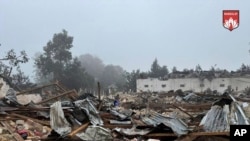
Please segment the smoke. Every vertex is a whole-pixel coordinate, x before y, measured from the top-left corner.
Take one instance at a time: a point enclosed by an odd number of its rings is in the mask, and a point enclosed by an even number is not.
[[[85,55],[80,55],[78,59],[81,63],[81,64],[85,69],[88,74],[95,78],[95,80],[99,81],[102,75],[103,71],[105,67],[105,66],[100,58],[96,57],[97,56],[93,56],[90,54],[83,54]]]
[[[113,64],[105,65],[103,62],[99,57],[91,55],[92,54],[83,54],[85,55],[80,55],[78,59],[81,63],[82,67],[85,68],[86,72],[90,75],[96,79],[94,80],[101,82],[102,84],[102,86],[107,87],[113,84],[117,86],[117,87],[121,87],[125,84],[126,80],[124,76],[125,70],[124,72],[123,68],[117,65],[111,65]]]

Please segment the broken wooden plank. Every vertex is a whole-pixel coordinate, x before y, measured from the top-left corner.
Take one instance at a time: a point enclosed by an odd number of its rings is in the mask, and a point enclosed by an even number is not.
[[[198,137],[200,136],[193,136],[187,135],[179,139],[177,140],[179,141],[193,141]]]
[[[62,87],[57,80],[55,83],[57,87],[58,87],[64,92],[68,91]]]
[[[8,116],[12,116],[21,118],[25,120],[29,119],[33,121],[41,124],[44,125],[50,126],[50,122],[48,121],[43,121],[36,119],[21,115],[14,113],[12,113]]]
[[[117,128],[132,128],[133,125],[132,124],[128,125],[116,125],[106,124],[101,127],[112,129]]]
[[[72,94],[76,94],[75,95],[77,94],[76,90],[72,90],[65,92],[56,96],[54,96],[45,100],[42,101],[38,103],[35,104],[37,105],[42,104],[47,102],[58,98],[64,96]]]
[[[100,86],[100,82],[97,82],[98,88],[98,96],[99,102],[101,100],[100,91],[101,87]]]
[[[194,133],[190,133],[186,135],[193,136],[224,136],[222,135],[227,136],[228,136],[231,134],[228,132],[192,132]],[[150,133],[145,136],[150,137],[164,137],[173,136],[177,136],[176,134],[172,133]]]
[[[33,91],[47,87],[49,87],[57,84],[53,83],[51,84],[49,84],[38,87],[35,88],[22,91],[16,94],[17,95],[23,94]]]
[[[17,95],[23,94],[37,90],[42,89],[48,87],[54,86],[58,87],[61,91],[66,92],[66,90],[60,85],[58,81],[57,82],[45,85],[30,89],[22,91],[16,94]]]
[[[103,100],[99,103],[98,110],[99,111],[100,111],[102,107],[104,101]]]
[[[90,123],[91,122],[88,122],[82,125],[78,128],[70,133],[69,136],[71,136],[71,137],[78,133],[79,131],[84,130],[87,128]]]
[[[173,106],[181,111],[191,117],[191,119],[195,119],[194,118],[192,115],[185,111],[180,108],[174,104],[171,105]]]

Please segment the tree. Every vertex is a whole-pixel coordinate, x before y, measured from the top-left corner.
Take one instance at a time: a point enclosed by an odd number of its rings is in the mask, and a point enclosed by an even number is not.
[[[247,70],[247,66],[243,63],[240,68],[241,73],[242,72],[246,72]]]
[[[139,74],[139,78],[142,79],[146,79],[150,76],[150,72],[142,72]]]
[[[160,72],[160,76],[162,77],[166,77],[164,76],[168,75],[169,71],[167,67],[168,66],[163,65],[165,66],[161,67]]]
[[[54,34],[53,39],[49,41],[45,47],[43,48],[44,52],[44,53],[37,58],[36,57],[35,64],[38,70],[40,70],[40,73],[42,73],[42,75],[48,75],[52,73],[53,77],[52,80],[54,80],[54,81],[59,79],[62,78],[62,73],[64,69],[66,64],[72,59],[72,55],[70,51],[70,49],[74,46],[72,45],[73,39],[73,37],[69,36],[68,35],[66,30],[63,30],[62,33]]]
[[[0,59],[0,73],[7,77],[9,77],[11,75],[13,68],[19,69],[20,68],[20,64],[25,63],[27,63],[29,59],[27,56],[26,52],[24,50],[20,52],[20,55],[17,55],[13,49],[9,50],[11,51],[8,51],[5,57]],[[4,64],[2,61],[7,61],[9,65]]]
[[[213,65],[212,67],[211,65],[210,72],[215,73],[215,69]]]
[[[187,74],[188,73],[190,72],[188,68],[184,68],[183,71],[183,72]]]
[[[126,81],[126,73],[123,69],[122,67],[118,66],[110,65],[106,65],[108,66],[105,66],[101,79],[101,82],[106,88],[111,85],[115,85],[118,89],[119,90],[123,90],[125,89]]]
[[[80,61],[79,62],[77,58],[74,58],[71,63],[66,64],[66,65],[65,69],[63,73],[64,75],[62,81],[62,83],[66,85],[67,87],[72,88],[78,88],[93,89],[93,87],[95,83],[94,78],[88,74],[80,64],[81,64]]]
[[[167,68],[167,66],[165,66],[161,67],[158,63],[158,61],[159,60],[155,59],[152,64],[151,67],[151,69],[150,76],[154,78],[157,78],[166,76],[169,72]]]
[[[159,77],[160,72],[161,68],[159,64],[158,65],[158,61],[159,60],[155,59],[152,64],[151,67],[151,69],[150,76],[155,78]]]
[[[12,83],[13,87],[19,90],[31,88],[35,86],[35,84],[34,84],[30,81],[29,77],[24,74],[24,72],[23,72],[19,69],[18,68],[17,73],[13,74],[10,79]]]
[[[3,58],[0,58],[0,73],[1,77],[4,77],[10,84],[12,88],[19,90],[28,88],[34,86],[32,82],[31,84],[29,77],[27,76],[21,71],[20,66],[21,64],[26,63],[27,63],[29,59],[25,51],[24,50],[19,53],[21,54],[17,55],[16,52],[12,49],[10,50],[9,50]],[[13,74],[13,69],[15,69],[15,70]]]
[[[127,91],[131,91],[130,90],[133,92],[136,92],[136,81],[139,77],[140,79],[140,70],[139,69],[135,71],[134,69],[131,73],[129,73],[127,71],[127,86],[126,84],[127,88],[126,87]]]
[[[195,69],[196,72],[201,73],[202,71],[202,69],[200,65],[198,64]]]
[[[172,69],[172,73],[176,73],[178,71],[176,67],[174,66]]]
[[[81,66],[80,63],[77,58],[72,59],[72,54],[70,50],[73,46],[72,44],[73,42],[73,38],[72,36],[68,36],[68,34],[66,30],[62,30],[62,32],[57,34],[54,34],[53,39],[49,41],[45,47],[43,49],[44,52],[35,59],[35,64],[37,71],[37,73],[40,73],[39,77],[42,78],[48,78],[50,82],[51,81],[59,81],[67,87],[70,88],[75,88],[75,89],[91,87],[90,86],[93,82],[92,78],[85,71]],[[47,77],[49,76],[53,77],[51,78]]]

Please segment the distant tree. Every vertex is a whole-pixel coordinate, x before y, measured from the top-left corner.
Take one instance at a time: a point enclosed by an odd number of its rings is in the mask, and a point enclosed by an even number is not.
[[[43,49],[44,52],[35,59],[35,64],[38,73],[42,73],[38,76],[40,77],[49,79],[49,81],[58,81],[65,85],[66,87],[71,88],[79,89],[80,88],[86,88],[93,83],[92,78],[88,76],[84,69],[82,68],[77,58],[73,59],[72,54],[70,50],[73,46],[73,38],[72,36],[68,36],[68,34],[66,30],[62,30],[62,32],[57,34],[54,34],[53,39],[49,41],[45,47]]]
[[[164,65],[164,66],[160,68],[160,74],[158,74],[162,77],[164,77],[169,74],[169,70],[168,70],[167,66]]]
[[[13,87],[19,90],[22,90],[29,89],[35,86],[36,85],[32,83],[27,75],[23,74],[25,73],[23,72],[19,69],[18,68],[17,73],[13,74],[10,78],[11,81],[13,85]]]
[[[158,61],[159,60],[155,59],[152,64],[151,66],[150,77],[157,78],[166,76],[169,72],[167,68],[167,66],[165,66],[161,67],[158,63]]]
[[[210,70],[209,71],[213,73],[215,72],[215,70],[214,66],[211,66]]]
[[[188,73],[189,73],[189,69],[185,68],[184,67],[183,72]]]
[[[127,88],[127,91],[131,90],[132,92],[136,92],[136,80],[140,78],[140,70],[139,69],[135,71],[134,69],[131,73],[129,73],[127,71],[127,86],[126,84]]]
[[[211,66],[210,71],[209,69],[208,80],[213,80],[211,79],[215,78],[215,70],[214,66]]]
[[[178,71],[176,67],[174,66],[172,69],[172,73],[176,73]]]
[[[126,82],[126,73],[123,69],[122,67],[113,65],[108,65],[106,66],[105,66],[101,79],[101,84],[103,84],[103,86],[107,88],[107,87],[111,85],[115,85],[120,91],[125,90]]]
[[[80,60],[79,62],[77,58],[74,58],[71,63],[66,64],[65,69],[63,73],[64,74],[62,82],[63,83],[67,85],[67,87],[72,88],[82,88],[93,89],[95,84],[95,82],[94,78],[87,73],[81,65]]]
[[[247,66],[243,63],[240,68],[240,71],[243,72],[247,72]]]
[[[189,72],[192,73],[195,71],[192,69],[190,69]]]
[[[159,77],[161,68],[159,64],[158,65],[158,61],[159,60],[155,59],[152,64],[151,67],[151,69],[150,76],[155,78]]]
[[[150,72],[140,72],[139,77],[141,79],[145,79],[149,77],[150,76]]]
[[[201,73],[202,71],[202,69],[200,65],[198,64],[195,69],[195,72]]]

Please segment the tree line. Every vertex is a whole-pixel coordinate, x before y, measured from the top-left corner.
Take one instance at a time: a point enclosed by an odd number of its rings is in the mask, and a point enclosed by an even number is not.
[[[35,71],[36,73],[35,84],[44,84],[58,81],[66,87],[70,89],[75,89],[96,90],[97,86],[97,81],[101,83],[103,89],[106,89],[114,85],[118,91],[136,91],[136,80],[139,78],[143,79],[146,78],[157,78],[164,79],[180,77],[198,77],[200,78],[205,77],[210,79],[214,79],[216,73],[222,74],[225,76],[232,74],[226,70],[222,70],[218,68],[211,67],[210,71],[203,71],[200,65],[198,65],[193,69],[183,69],[182,71],[178,71],[176,67],[172,67],[171,73],[166,65],[160,66],[156,57],[154,60],[149,71],[144,72],[139,69],[128,72],[118,65],[106,64],[99,58],[90,54],[85,54],[73,57],[71,50],[73,47],[73,37],[69,35],[66,30],[62,30],[62,32],[54,34],[51,40],[50,39],[43,48],[43,52],[39,54],[35,57]],[[29,61],[29,59],[25,51],[22,51],[17,55],[13,49],[8,51],[4,57],[0,58],[0,75],[10,81],[13,85],[19,89],[26,89],[35,85],[31,82],[28,76],[24,75],[20,68],[20,65]],[[244,64],[235,72],[250,72],[250,66]]]

